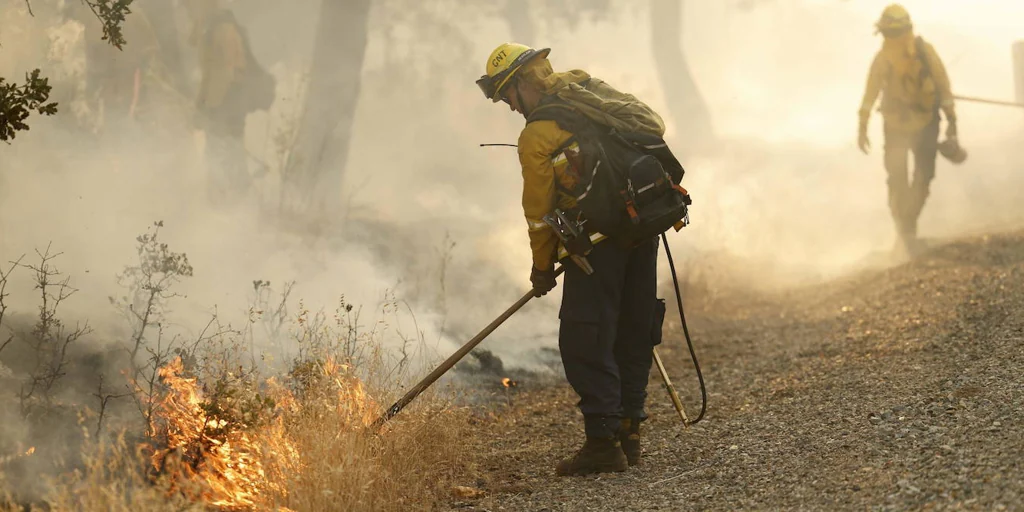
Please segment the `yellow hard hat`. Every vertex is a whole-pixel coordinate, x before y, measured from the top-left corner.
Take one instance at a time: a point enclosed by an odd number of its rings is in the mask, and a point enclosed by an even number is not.
[[[487,98],[495,102],[501,100],[501,90],[524,64],[535,57],[546,58],[550,52],[549,47],[537,50],[522,44],[514,43],[506,43],[499,46],[490,54],[486,66],[486,73],[476,82]]]
[[[880,18],[876,23],[876,32],[898,32],[909,28],[912,26],[909,13],[902,5],[893,3],[884,9]]]

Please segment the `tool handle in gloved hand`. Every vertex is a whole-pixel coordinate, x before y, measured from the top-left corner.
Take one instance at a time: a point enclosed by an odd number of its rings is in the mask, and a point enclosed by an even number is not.
[[[449,357],[434,370],[414,386],[402,397],[390,407],[376,420],[369,427],[369,432],[376,433],[387,421],[392,418],[463,358],[490,334],[534,297],[534,291],[530,290],[504,312],[464,345]],[[555,278],[564,271],[564,267],[558,267],[554,272]]]
[[[553,289],[557,284],[556,278],[558,274],[553,270],[541,270],[531,266],[530,280],[532,284],[533,288],[532,292],[534,297],[540,297],[545,295]]]

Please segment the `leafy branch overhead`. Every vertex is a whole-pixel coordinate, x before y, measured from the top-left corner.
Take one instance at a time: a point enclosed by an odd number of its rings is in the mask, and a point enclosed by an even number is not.
[[[37,69],[26,75],[26,82],[21,85],[15,83],[7,82],[0,76],[0,141],[7,141],[15,137],[15,132],[29,129],[25,121],[33,111],[41,115],[54,115],[57,111],[57,102],[48,102],[51,89],[47,79],[39,76],[41,70]]]
[[[47,78],[39,76],[41,71],[37,69],[26,75],[26,83],[20,84],[9,82],[0,76],[0,141],[8,141],[14,139],[16,132],[30,130],[25,120],[34,112],[41,115],[54,115],[57,111],[57,102],[48,102],[51,89]],[[122,49],[126,42],[123,36],[122,27],[127,15],[131,13],[130,6],[133,0],[81,0],[101,22],[103,33],[102,39],[118,49]],[[26,4],[31,14],[31,0],[26,0]]]
[[[86,4],[102,24],[103,30],[102,40],[108,41],[112,45],[120,50],[126,42],[123,36],[122,27],[126,16],[131,13],[130,6],[133,0],[80,0]]]

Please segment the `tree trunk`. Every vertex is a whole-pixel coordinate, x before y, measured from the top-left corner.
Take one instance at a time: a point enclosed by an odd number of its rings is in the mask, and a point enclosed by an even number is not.
[[[283,173],[282,194],[282,207],[300,214],[314,215],[337,214],[341,205],[341,185],[347,158],[355,113],[358,102],[364,56],[367,43],[370,0],[323,0],[318,19],[308,87],[294,145],[291,150]]]
[[[650,7],[653,55],[670,114],[676,127],[677,135],[683,143],[684,152],[714,139],[714,134],[708,107],[691,75],[682,46],[681,40],[683,20],[682,16],[683,0],[651,0]]]

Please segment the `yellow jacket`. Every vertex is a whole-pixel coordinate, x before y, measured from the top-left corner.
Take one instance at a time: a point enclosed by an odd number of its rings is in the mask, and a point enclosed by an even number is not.
[[[905,36],[885,40],[882,48],[876,55],[870,69],[865,92],[859,113],[862,126],[866,124],[879,93],[883,94],[880,109],[887,127],[901,132],[912,133],[921,130],[933,121],[939,108],[943,110],[948,121],[955,121],[956,115],[950,81],[943,63],[932,45],[922,41],[923,55],[919,57],[915,36],[911,30]],[[927,72],[923,62],[927,62]]]
[[[520,163],[522,168],[523,184],[522,205],[527,222],[534,267],[540,270],[549,270],[553,268],[559,241],[552,228],[542,219],[556,208],[565,210],[577,205],[574,198],[557,190],[556,181],[567,190],[576,185],[570,166],[565,153],[559,150],[572,137],[571,133],[561,129],[555,121],[543,120],[529,123],[521,133],[518,142]],[[570,152],[577,148],[574,142],[566,149]]]
[[[572,189],[577,183],[578,176],[571,165],[571,157],[579,151],[574,141],[566,146],[573,134],[560,128],[556,121],[538,120],[527,124],[521,133],[518,142],[518,149],[523,178],[522,202],[532,250],[534,267],[540,270],[551,270],[559,255],[559,240],[553,230],[542,219],[556,208],[565,210],[576,206],[576,199],[558,190],[557,183],[565,190]],[[631,95],[619,92],[602,81],[578,70],[554,74],[546,58],[532,61],[524,66],[521,78],[540,85],[548,96],[556,95],[589,118],[624,131],[640,131],[663,136],[665,128],[662,119],[651,109]],[[592,236],[592,241],[602,237],[599,233]]]

